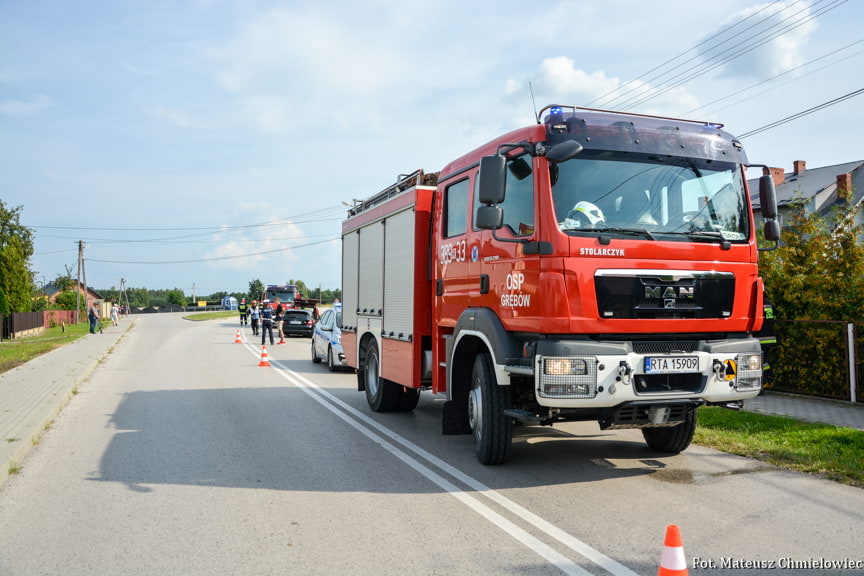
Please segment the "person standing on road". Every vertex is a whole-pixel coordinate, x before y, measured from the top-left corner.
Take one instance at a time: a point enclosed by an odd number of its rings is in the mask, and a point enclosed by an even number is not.
[[[119,307],[117,304],[113,304],[111,309],[110,318],[113,326],[119,326]]]
[[[273,328],[273,309],[269,306],[269,302],[265,300],[262,304],[261,317],[261,325],[262,347],[266,342],[266,336],[269,331],[269,336],[271,347],[274,343]]]
[[[283,327],[284,319],[284,309],[278,297],[273,300],[276,303],[275,316],[276,325],[279,337],[279,341],[278,344],[285,344]]]
[[[258,335],[259,326],[260,310],[258,307],[258,300],[252,300],[251,306],[249,310],[249,316],[250,324],[252,329],[253,335]]]
[[[248,309],[245,298],[242,298],[240,303],[238,304],[238,308],[240,319],[241,326],[247,325],[247,313]]]
[[[99,313],[98,308],[95,301],[91,301],[90,305],[88,309],[89,329],[91,334],[96,334],[96,325],[99,318]]]

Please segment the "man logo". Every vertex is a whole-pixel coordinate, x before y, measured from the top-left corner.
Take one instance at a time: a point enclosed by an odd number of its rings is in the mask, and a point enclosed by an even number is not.
[[[645,286],[644,299],[663,299],[667,308],[674,307],[674,303],[672,306],[668,305],[668,301],[683,300],[693,300],[695,297],[694,293],[695,287],[679,286],[681,287],[669,286]]]

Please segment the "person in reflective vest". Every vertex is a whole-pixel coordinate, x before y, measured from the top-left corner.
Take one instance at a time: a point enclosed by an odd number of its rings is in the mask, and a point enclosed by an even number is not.
[[[269,331],[269,337],[271,345],[274,345],[273,326],[273,319],[274,313],[273,309],[269,306],[269,302],[265,300],[262,305],[261,314],[261,325],[262,347],[266,342],[266,336]]]
[[[247,316],[248,308],[244,297],[239,304],[238,309],[240,316],[241,327],[242,326],[247,324]]]
[[[253,334],[254,335],[258,335],[259,329],[259,325],[260,311],[257,300],[252,300],[252,303],[248,313]]]

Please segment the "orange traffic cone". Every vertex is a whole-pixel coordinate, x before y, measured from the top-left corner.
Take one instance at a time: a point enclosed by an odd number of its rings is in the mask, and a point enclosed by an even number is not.
[[[235,338],[234,343],[242,343],[241,337],[241,333],[239,329],[238,328]]]
[[[687,565],[685,556],[679,527],[676,525],[668,525],[666,531],[664,546],[661,556],[660,566],[658,572],[658,576],[688,576]]]
[[[269,360],[266,348],[266,346],[262,346],[262,352],[260,361],[258,366],[261,367],[269,367],[271,366]]]

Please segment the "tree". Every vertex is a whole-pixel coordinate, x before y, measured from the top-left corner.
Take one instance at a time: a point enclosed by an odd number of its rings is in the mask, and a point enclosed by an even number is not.
[[[779,386],[800,392],[841,397],[845,396],[845,322],[860,322],[864,315],[864,246],[857,238],[861,231],[854,223],[856,208],[843,203],[832,216],[806,215],[802,209],[792,214],[783,232],[783,243],[776,251],[763,253],[760,260],[760,273],[764,279],[768,298],[775,309],[777,344],[766,352],[773,373],[773,379]]]
[[[248,284],[249,288],[248,297],[250,299],[259,299],[264,291],[265,287],[263,283],[260,279],[253,279]]]
[[[32,273],[29,266],[29,260],[33,253],[33,234],[32,230],[20,224],[21,206],[9,210],[0,198],[0,271],[0,313],[25,312],[32,310],[31,297],[33,289]]]
[[[186,299],[185,295],[183,291],[175,288],[175,289],[169,291],[167,295],[167,301],[171,304],[179,306],[186,306]]]

